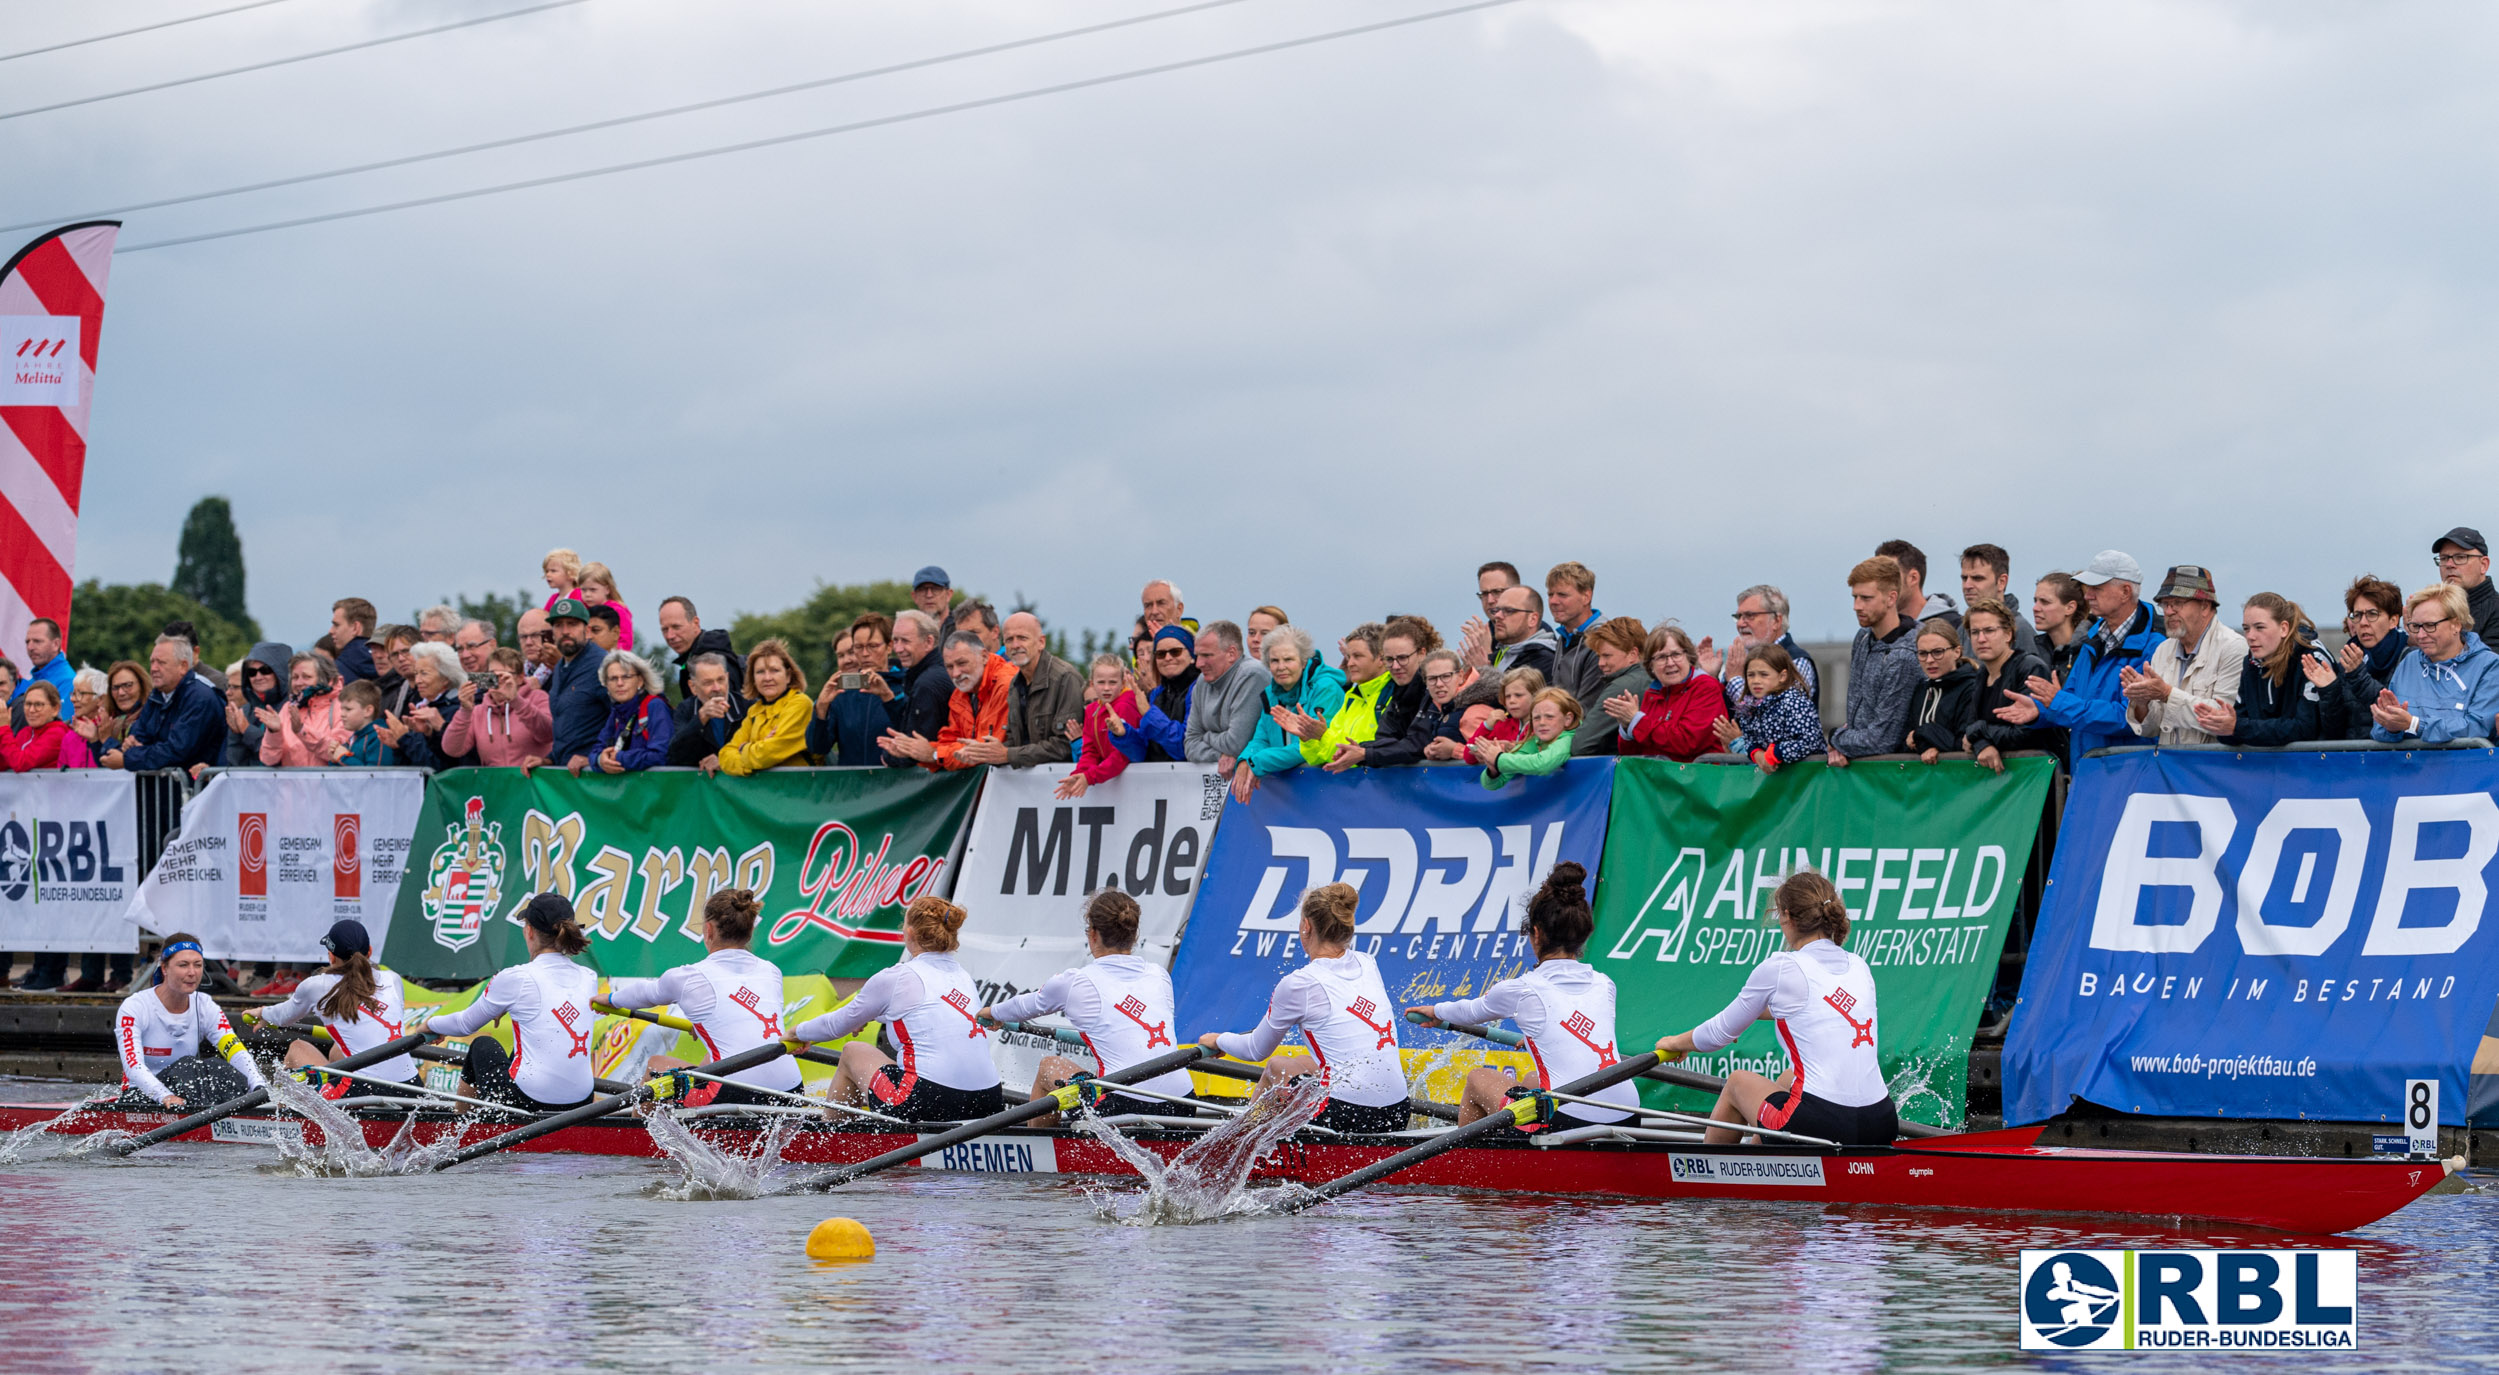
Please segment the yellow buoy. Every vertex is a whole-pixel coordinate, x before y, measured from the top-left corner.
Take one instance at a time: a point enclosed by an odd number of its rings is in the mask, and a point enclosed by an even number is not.
[[[824,1220],[815,1226],[807,1238],[806,1251],[810,1258],[818,1260],[860,1260],[872,1258],[875,1252],[875,1244],[868,1230],[855,1220],[843,1216]]]

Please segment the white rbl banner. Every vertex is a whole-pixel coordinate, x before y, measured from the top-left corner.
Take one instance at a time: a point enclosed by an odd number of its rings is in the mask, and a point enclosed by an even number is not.
[[[1075,799],[1054,796],[1066,768],[992,769],[984,782],[952,898],[969,911],[958,956],[987,1005],[1035,989],[1053,975],[1090,959],[1082,917],[1087,894],[1115,885],[1135,898],[1142,912],[1136,954],[1167,967],[1191,908],[1225,795],[1223,778],[1206,767],[1183,763],[1138,763]],[[1001,1035],[995,1056],[1010,1085],[1029,1085],[1045,1041]]]
[[[137,875],[134,776],[121,771],[71,770],[0,774],[0,949],[27,952],[136,951],[136,934],[127,914]]]
[[[119,222],[95,222],[64,227],[37,238],[0,266],[0,585],[0,649],[16,660],[31,621],[45,617],[69,628],[77,528],[104,296]]]
[[[380,950],[397,896],[423,796],[425,774],[419,770],[347,769],[230,770],[212,775],[206,788],[184,806],[180,828],[130,905],[130,918],[151,933],[189,932],[199,938],[207,954],[218,959],[318,962],[325,958],[318,942],[335,921],[349,917],[364,922]]]

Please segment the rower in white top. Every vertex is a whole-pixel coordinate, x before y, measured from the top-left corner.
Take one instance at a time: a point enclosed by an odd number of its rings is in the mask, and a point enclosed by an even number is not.
[[[168,937],[160,955],[159,983],[130,994],[117,1009],[115,1037],[126,1084],[120,1107],[158,1105],[176,1112],[229,1101],[265,1084],[259,1069],[214,1001],[197,991],[207,964],[197,938],[179,933]]]
[[[777,967],[753,954],[749,948],[761,905],[752,889],[717,891],[705,903],[703,927],[704,960],[673,968],[657,978],[618,978],[611,981],[601,1001],[614,1008],[649,1009],[676,1005],[694,1025],[694,1034],[705,1048],[705,1062],[715,1062],[783,1039],[783,975]],[[796,1062],[786,1055],[728,1076],[735,1083],[702,1082],[681,1101],[694,1108],[714,1103],[751,1105],[776,1102],[775,1094],[798,1094],[802,1078]],[[691,1066],[695,1062],[660,1055],[648,1062],[651,1075]]]
[[[1053,975],[1040,988],[979,1011],[983,1023],[1024,1022],[1049,1013],[1061,1013],[1082,1039],[1094,1062],[1091,1074],[1109,1074],[1174,1049],[1174,991],[1168,971],[1133,954],[1142,914],[1136,901],[1116,887],[1107,887],[1086,900],[1084,915],[1091,963]],[[1127,1113],[1191,1116],[1191,1106],[1108,1092],[1093,1107],[1098,1116],[1109,1117]],[[1051,1055],[1042,1059],[1031,1094],[1036,1098],[1063,1086],[1088,1069],[1065,1056]],[[1186,1098],[1193,1086],[1186,1070],[1175,1070],[1142,1082],[1138,1087]],[[1055,1126],[1059,1115],[1051,1112],[1029,1125]]]
[[[1248,1033],[1205,1033],[1199,1044],[1243,1060],[1267,1060],[1258,1090],[1313,1072],[1320,1074],[1330,1095],[1312,1124],[1348,1133],[1377,1133],[1405,1129],[1411,1114],[1398,1040],[1398,1016],[1373,958],[1351,948],[1359,896],[1349,884],[1333,883],[1306,892],[1301,901],[1300,941],[1311,960],[1278,980],[1262,1023]],[[1273,1055],[1285,1035],[1297,1027],[1303,1034],[1309,1052]]]
[[[827,1042],[851,1036],[871,1021],[882,1021],[899,1054],[899,1063],[869,1043],[844,1044],[828,1095],[835,1101],[869,1108],[910,1122],[968,1121],[1004,1110],[1000,1077],[991,1058],[991,1032],[978,1021],[979,999],[972,980],[954,956],[966,911],[935,896],[921,896],[906,911],[903,929],[904,960],[872,976],[848,1003],[800,1024],[791,1034],[805,1042]]]
[[[446,1037],[466,1036],[507,1013],[514,1027],[515,1049],[509,1054],[494,1040],[482,1036],[470,1041],[462,1075],[470,1095],[544,1113],[581,1105],[592,1095],[594,1080],[591,1045],[596,1015],[591,1005],[597,988],[597,974],[569,958],[586,950],[588,942],[568,899],[555,892],[535,894],[519,910],[529,962],[499,971],[469,1007],[431,1018],[425,1029]]]
[[[1580,959],[1594,927],[1585,889],[1585,868],[1566,860],[1555,867],[1527,904],[1525,930],[1538,962],[1530,971],[1492,985],[1479,997],[1407,1009],[1422,1025],[1485,1024],[1506,1018],[1517,1024],[1536,1069],[1538,1088],[1547,1089],[1580,1080],[1618,1062],[1615,1027],[1617,993],[1612,980]],[[1458,1110],[1460,1126],[1505,1110],[1518,1076],[1510,1068],[1485,1066],[1469,1073]],[[1629,1118],[1630,1112],[1580,1103],[1556,1104],[1551,1125],[1556,1129],[1615,1123]],[[1590,1097],[1630,1109],[1638,1107],[1637,1091],[1628,1081],[1600,1090]]]
[[[284,1063],[291,1067],[317,1067],[351,1055],[365,1052],[402,1037],[407,1019],[403,983],[396,973],[373,964],[369,934],[359,921],[342,918],[320,941],[328,956],[328,969],[305,978],[285,1001],[243,1016],[266,1026],[293,1026],[316,1012],[332,1041],[326,1054],[310,1040],[297,1040],[288,1047]],[[403,1054],[369,1066],[354,1080],[336,1075],[322,1093],[331,1099],[368,1093],[410,1097],[420,1075],[414,1057]]]
[[[1747,1125],[1788,1131],[1851,1145],[1889,1145],[1898,1137],[1898,1117],[1878,1057],[1876,986],[1865,961],[1842,946],[1851,923],[1832,883],[1820,873],[1804,870],[1783,881],[1774,898],[1787,947],[1757,965],[1732,1003],[1702,1027],[1659,1040],[1656,1049],[1662,1061],[1676,1062],[1692,1051],[1711,1052],[1733,1043],[1756,1020],[1772,1018],[1793,1069],[1783,1084],[1744,1069],[1730,1072],[1711,1116],[1734,1126],[1708,1129],[1704,1139],[1718,1144],[1740,1140]]]

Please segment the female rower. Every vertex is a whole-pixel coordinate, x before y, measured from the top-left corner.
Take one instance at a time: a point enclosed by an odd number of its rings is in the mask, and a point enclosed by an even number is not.
[[[900,1054],[899,1064],[872,1045],[856,1042],[845,1045],[829,1091],[833,1101],[868,1107],[907,1121],[962,1121],[997,1113],[1005,1107],[1000,1078],[991,1057],[989,1031],[978,1022],[978,991],[954,955],[966,911],[935,896],[921,896],[906,911],[903,930],[904,960],[872,976],[849,1002],[794,1028],[793,1036],[807,1042],[827,1042],[853,1035],[871,1020],[881,1020]]]
[[[1807,870],[1785,879],[1774,896],[1786,947],[1757,965],[1734,1001],[1715,1018],[1695,1030],[1661,1039],[1655,1047],[1662,1061],[1674,1062],[1693,1051],[1713,1051],[1731,1044],[1757,1019],[1773,1018],[1794,1068],[1783,1086],[1743,1069],[1730,1073],[1712,1115],[1716,1120],[1820,1137],[1846,1145],[1890,1145],[1898,1136],[1898,1118],[1876,1053],[1876,985],[1863,959],[1843,948],[1850,918],[1829,879]],[[1720,1144],[1740,1140],[1744,1132],[1729,1127],[1708,1129],[1704,1140]]]
[[[1083,1039],[1099,1074],[1107,1074],[1172,1050],[1175,999],[1168,971],[1132,953],[1142,914],[1135,900],[1115,887],[1106,887],[1088,899],[1083,910],[1092,963],[1051,976],[1039,989],[980,1010],[983,1022],[1028,1020],[1049,1013],[1063,1013]],[[1187,1106],[1113,1093],[1101,1098],[1094,1110],[1103,1117],[1135,1113],[1187,1116],[1195,1110]],[[1042,1059],[1032,1091],[1037,1098],[1073,1080],[1083,1067],[1068,1058],[1052,1054]],[[1193,1086],[1186,1070],[1173,1070],[1142,1082],[1140,1087],[1186,1098]],[[1056,1125],[1056,1113],[1035,1120],[1034,1126]]]
[[[751,953],[750,945],[760,908],[753,890],[739,889],[712,893],[704,907],[703,942],[708,954],[699,962],[678,966],[655,978],[612,979],[603,1001],[618,1009],[647,1009],[676,1004],[691,1022],[709,1060],[717,1061],[782,1039],[783,976],[777,967]],[[797,1094],[802,1086],[798,1063],[786,1055],[728,1076],[734,1083],[703,1082],[684,1100],[689,1107],[714,1103],[754,1105],[776,1101],[770,1093]],[[648,1067],[652,1076],[690,1064],[674,1057],[654,1057]]]
[[[1583,1078],[1618,1062],[1615,1046],[1616,987],[1611,979],[1581,960],[1582,951],[1593,930],[1593,918],[1584,887],[1586,870],[1575,862],[1559,862],[1527,904],[1526,931],[1538,962],[1530,971],[1487,987],[1481,997],[1408,1009],[1425,1025],[1483,1024],[1506,1018],[1518,1025],[1537,1071],[1538,1087],[1548,1089]],[[1460,1125],[1504,1111],[1517,1078],[1515,1070],[1487,1066],[1469,1072],[1459,1108]],[[1631,1114],[1584,1103],[1557,1106],[1552,1125],[1556,1130],[1624,1121]],[[1630,1109],[1638,1107],[1637,1089],[1626,1081],[1589,1096]]]
[[[139,1106],[141,1099],[178,1112],[234,1099],[265,1083],[255,1063],[214,1001],[197,991],[207,969],[203,949],[195,937],[178,933],[168,937],[160,954],[159,981],[126,997],[117,1010],[115,1036],[125,1078],[124,1105]]]
[[[404,987],[399,975],[372,963],[368,933],[358,920],[342,919],[320,941],[328,956],[328,969],[305,978],[284,1001],[244,1016],[265,1026],[293,1026],[315,1011],[332,1039],[326,1055],[308,1039],[290,1044],[283,1063],[292,1067],[317,1067],[349,1055],[366,1052],[404,1035],[406,1019]],[[337,1078],[324,1095],[336,1098],[364,1092],[391,1094],[402,1086],[413,1090],[420,1073],[413,1057],[404,1054],[369,1066],[358,1080]]]
[[[471,1095],[534,1111],[554,1111],[586,1103],[594,1089],[591,1045],[596,1018],[591,1006],[598,982],[595,972],[568,958],[585,950],[588,942],[568,899],[549,891],[530,898],[519,910],[529,962],[499,971],[468,1007],[430,1019],[425,1029],[445,1037],[466,1036],[507,1013],[512,1021],[516,1047],[508,1054],[498,1042],[482,1036],[470,1041],[462,1076]]]
[[[1358,896],[1350,884],[1332,883],[1306,892],[1301,903],[1300,943],[1312,958],[1277,982],[1264,1020],[1250,1033],[1206,1033],[1200,1044],[1243,1060],[1268,1060],[1259,1090],[1316,1071],[1329,1088],[1329,1098],[1312,1123],[1344,1133],[1378,1133],[1404,1129],[1410,1117],[1406,1083],[1398,1051],[1398,1019],[1374,959],[1351,948]],[[1272,1056],[1286,1033],[1299,1026],[1310,1052]]]

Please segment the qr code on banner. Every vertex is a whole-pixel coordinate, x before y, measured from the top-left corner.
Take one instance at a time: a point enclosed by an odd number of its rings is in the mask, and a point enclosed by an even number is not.
[[[1220,774],[1210,773],[1203,776],[1203,793],[1201,803],[1200,822],[1214,822],[1220,817],[1228,790],[1226,781]]]

